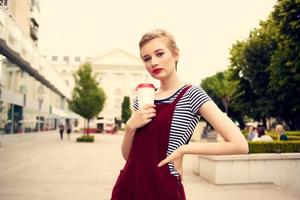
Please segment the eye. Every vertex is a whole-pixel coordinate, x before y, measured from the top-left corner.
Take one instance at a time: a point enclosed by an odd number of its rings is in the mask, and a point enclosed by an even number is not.
[[[156,55],[159,57],[163,56],[164,54],[164,52],[158,52]]]
[[[149,56],[145,56],[143,59],[144,62],[146,62],[150,60],[151,58]]]

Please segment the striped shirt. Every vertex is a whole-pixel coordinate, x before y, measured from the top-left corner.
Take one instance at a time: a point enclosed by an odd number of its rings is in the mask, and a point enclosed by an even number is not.
[[[175,150],[181,146],[188,143],[200,118],[197,112],[202,105],[206,102],[211,99],[201,87],[195,86],[191,86],[181,98],[176,105],[172,119],[169,140],[168,148],[167,152],[167,156],[171,154]],[[168,98],[163,99],[159,100],[155,100],[155,104],[168,103],[172,103],[176,98],[179,94],[187,85],[181,88]],[[168,163],[170,171],[174,176],[178,176],[178,174],[174,168],[173,163]],[[136,96],[133,103],[133,109],[136,111],[138,108],[138,100]]]

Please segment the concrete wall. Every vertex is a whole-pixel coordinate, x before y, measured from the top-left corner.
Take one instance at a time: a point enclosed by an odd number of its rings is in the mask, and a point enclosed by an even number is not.
[[[214,184],[232,184],[255,183],[272,183],[300,191],[300,153],[285,153],[281,154],[259,154],[237,155],[211,156],[195,156],[194,165],[194,172],[203,178]]]

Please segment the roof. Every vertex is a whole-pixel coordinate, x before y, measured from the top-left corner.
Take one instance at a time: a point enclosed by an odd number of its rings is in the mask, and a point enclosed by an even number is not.
[[[100,56],[94,57],[87,60],[87,61],[92,63],[94,65],[113,65],[132,66],[139,66],[144,68],[144,66],[140,58],[133,55],[121,49],[115,49],[111,51]]]

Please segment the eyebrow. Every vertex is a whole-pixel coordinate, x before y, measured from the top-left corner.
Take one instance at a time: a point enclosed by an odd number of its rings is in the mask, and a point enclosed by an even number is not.
[[[154,51],[156,53],[164,49],[158,49]],[[142,57],[143,59],[148,56],[150,55],[145,54],[147,55],[145,55]]]

